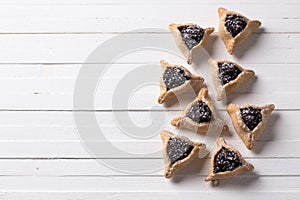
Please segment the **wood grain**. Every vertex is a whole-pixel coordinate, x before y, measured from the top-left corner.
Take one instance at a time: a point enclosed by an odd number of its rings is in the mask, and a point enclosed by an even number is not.
[[[0,186],[0,198],[17,200],[72,199],[171,199],[274,199],[298,199],[300,194],[299,147],[300,94],[298,87],[300,80],[299,56],[300,32],[299,0],[253,0],[225,1],[190,0],[186,1],[156,0],[149,1],[131,0],[72,0],[68,1],[54,0],[3,0],[0,4],[1,27],[0,32]],[[209,149],[213,149],[213,136],[197,135],[185,130],[180,131],[169,124],[170,120],[175,116],[194,98],[186,94],[181,102],[168,107],[157,105],[156,101],[159,91],[157,83],[161,71],[158,61],[164,59],[171,63],[182,64],[194,73],[205,77],[213,97],[214,91],[210,84],[207,62],[209,58],[233,60],[245,67],[255,70],[257,77],[231,95],[227,101],[239,104],[252,103],[256,104],[275,103],[276,110],[253,151],[248,151],[233,130],[230,120],[224,109],[224,105],[216,104],[222,117],[230,125],[231,134],[223,136],[227,142],[237,148],[246,159],[255,166],[255,171],[224,181],[216,188],[203,181],[208,171],[210,154],[205,158],[196,160],[171,181],[163,178],[163,163],[159,133],[164,128],[187,136],[193,140],[206,141]],[[197,66],[187,66],[167,29],[168,23],[195,22],[204,27],[209,26],[218,27],[217,8],[221,6],[244,14],[251,19],[260,19],[264,25],[237,49],[235,56],[230,56],[226,53],[224,45],[215,32],[199,58]],[[96,160],[83,143],[77,128],[87,127],[91,129],[92,125],[87,117],[80,125],[75,123],[73,114],[81,114],[85,117],[95,112],[96,122],[101,128],[103,134],[110,143],[122,150],[134,154],[116,155],[108,151],[97,156],[101,160]],[[91,70],[104,69],[109,65],[95,92],[95,105],[91,108],[87,106],[73,107],[74,88],[83,65]],[[99,55],[90,65],[87,57],[100,45],[119,35],[125,36],[124,45],[130,45],[126,38],[133,38],[137,42],[146,41],[150,44],[162,45],[160,49],[139,49],[113,61],[106,56]],[[144,65],[151,65],[154,69],[134,78],[147,81],[152,80],[151,84],[132,91],[130,98],[126,98],[128,91],[115,89],[118,85],[123,83],[125,77]],[[78,78],[90,82],[96,79],[92,73]],[[149,131],[147,139],[139,138]],[[134,169],[148,169],[141,173],[137,170],[133,173]],[[163,50],[172,50],[172,54]],[[117,99],[117,105],[111,102]]]
[[[0,50],[2,53],[0,56],[0,63],[86,63],[86,60],[92,51],[99,46],[105,41],[119,34],[36,34],[5,34],[0,36]],[[298,45],[300,41],[300,34],[281,34],[276,33],[272,34],[254,34],[240,46],[235,57],[230,56],[226,53],[224,43],[217,37],[213,37],[210,45],[206,47],[207,53],[202,54],[204,60],[210,57],[214,58],[231,59],[244,63],[271,64],[296,64],[300,63],[299,52]],[[174,42],[172,35],[168,34],[127,34],[124,40],[124,45],[130,45],[130,41],[134,40],[137,42],[146,40],[150,48],[152,44],[161,45],[161,49],[170,50],[181,55]],[[162,59],[170,60],[175,62],[181,59],[172,54],[158,50],[145,50],[141,49],[138,51],[121,57],[115,62],[157,62]],[[93,62],[100,63],[112,63],[111,59],[99,55],[99,59],[94,59]]]
[[[32,176],[45,177],[49,176],[53,177],[76,176],[78,177],[83,176],[95,176],[126,177],[130,176],[141,177],[146,176],[163,177],[164,164],[163,160],[159,158],[160,159],[101,159],[97,160],[93,159],[29,159],[0,159],[0,163],[2,167],[0,175],[8,177],[13,176]],[[298,159],[292,158],[287,158],[283,159],[275,158],[247,158],[247,161],[251,163],[256,167],[255,172],[257,176],[300,176],[300,170],[297,166]],[[202,176],[206,176],[209,170],[209,159],[202,159],[195,161],[184,170],[177,175],[178,177],[189,176],[198,176],[200,180]],[[146,169],[150,171],[144,171],[133,173],[126,172],[125,170],[132,171],[132,166],[139,166],[138,169]],[[114,169],[108,165],[120,167],[118,169]],[[20,166],[17,168],[14,166]]]
[[[263,22],[264,32],[268,33],[277,32],[292,33],[297,32],[298,34],[300,30],[297,25],[300,21],[297,11],[300,7],[299,3],[294,4],[292,9],[290,9],[291,5],[285,4],[262,4],[260,0],[258,7],[256,2],[250,1],[246,4],[240,4],[232,2],[227,2],[217,4],[217,2],[206,2],[202,3],[195,1],[192,2],[192,6],[188,4],[180,3],[155,2],[155,1],[148,2],[128,1],[113,2],[109,1],[105,3],[97,2],[81,3],[73,1],[75,3],[57,2],[44,3],[38,2],[31,4],[21,2],[27,6],[9,3],[0,7],[0,17],[8,20],[3,20],[0,33],[58,33],[63,34],[68,33],[88,33],[125,32],[137,29],[150,28],[158,28],[166,30],[169,23],[194,22],[198,23],[205,27],[210,26],[217,27],[218,21],[217,8],[222,6],[232,10],[236,10],[251,18],[259,19]],[[164,14],[167,9],[169,14]],[[143,32],[143,30],[138,31]]]
[[[117,187],[119,192],[146,192],[150,190],[156,192],[163,192],[174,193],[174,191],[179,192],[187,192],[208,193],[208,195],[216,191],[218,195],[222,195],[225,192],[236,193],[247,192],[251,194],[250,192],[282,192],[299,193],[299,188],[297,184],[299,177],[285,177],[283,182],[281,177],[258,177],[254,175],[247,178],[243,177],[237,177],[229,180],[223,181],[217,189],[212,187],[209,183],[204,182],[203,179],[196,176],[184,179],[179,183],[157,177],[142,177],[144,178],[136,177],[88,177],[90,176],[82,177],[5,177],[1,177],[0,187],[8,191],[20,191],[25,190],[29,192],[37,191],[41,192],[45,191],[52,192],[76,191],[77,192],[115,192]],[[24,181],[29,181],[33,184],[24,184]],[[185,184],[188,188],[182,187],[182,184]]]

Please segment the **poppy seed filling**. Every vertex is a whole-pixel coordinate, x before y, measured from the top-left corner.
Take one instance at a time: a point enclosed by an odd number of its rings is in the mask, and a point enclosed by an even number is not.
[[[177,87],[183,84],[188,80],[190,80],[190,76],[187,74],[186,74],[184,70],[178,67],[167,67],[165,71],[163,76],[163,80],[166,86],[166,89],[169,90]]]
[[[241,72],[241,70],[235,66],[235,65],[231,63],[226,63],[227,62],[223,63],[218,63],[218,74],[219,78],[221,81],[222,85],[224,85],[230,82],[231,81],[236,79]]]
[[[167,148],[167,154],[170,160],[171,164],[173,164],[177,161],[181,160],[185,158],[190,154],[194,147],[194,146],[191,145],[190,142],[184,139],[175,137],[174,138],[170,138],[168,141]]]
[[[236,15],[237,14],[228,14],[227,16],[226,14],[225,25],[225,26],[228,32],[234,37],[244,30],[247,24],[247,23],[244,17]]]
[[[222,147],[219,152],[215,155],[214,162],[214,168],[213,172],[215,173],[228,171],[232,171],[238,167],[243,165],[239,157],[235,152]]]
[[[186,25],[178,27],[179,32],[180,31],[182,38],[189,50],[190,50],[195,46],[199,44],[203,37],[204,33],[204,29],[201,28],[201,27],[194,25]]]
[[[193,121],[197,123],[207,122],[211,121],[212,117],[212,114],[210,109],[206,103],[202,101],[198,101],[194,104],[193,104],[187,113],[186,116],[192,120]]]
[[[251,106],[249,107],[240,109],[242,119],[246,126],[252,131],[262,120],[262,118],[261,109],[255,108]]]

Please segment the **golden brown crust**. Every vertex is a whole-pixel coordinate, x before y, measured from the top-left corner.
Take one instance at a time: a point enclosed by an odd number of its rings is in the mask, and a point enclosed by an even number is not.
[[[208,175],[205,179],[206,182],[216,180],[229,178],[237,175],[243,172],[250,171],[254,170],[254,166],[243,159],[239,151],[238,151],[232,147],[226,144],[225,140],[222,138],[218,138],[217,141],[217,149],[213,155],[211,159],[210,166],[209,174]],[[232,171],[220,172],[214,173],[214,161],[215,157],[222,147],[223,147],[231,151],[235,152],[238,156],[242,163],[243,164],[239,167],[238,167]]]
[[[196,158],[201,150],[205,149],[206,145],[204,143],[194,142],[188,139],[187,137],[176,135],[168,131],[164,130],[160,133],[163,145],[163,155],[165,163],[166,163],[165,170],[164,174],[166,178],[170,178],[177,172],[183,168],[187,165],[195,158]],[[174,137],[181,138],[182,138],[190,143],[194,147],[190,154],[185,158],[181,160],[174,162],[176,163],[171,164],[169,159],[167,155],[167,147],[169,139]]]
[[[257,20],[250,20],[246,17],[242,15],[239,13],[232,11],[228,11],[228,10],[224,8],[220,8],[218,9],[219,19],[219,25],[218,30],[220,38],[222,39],[226,47],[227,51],[229,54],[233,54],[235,45],[239,45],[242,43],[256,30],[261,26],[261,22]],[[247,24],[243,31],[241,32],[233,38],[232,36],[227,30],[225,26],[225,21],[227,13],[228,14],[235,14],[244,17],[247,23]]]
[[[208,90],[206,86],[200,90],[200,91],[198,95],[194,101],[188,105],[181,116],[178,116],[172,119],[171,124],[174,126],[181,128],[186,128],[193,131],[200,133],[206,133],[209,129],[210,127],[215,129],[214,130],[228,131],[228,127],[227,126],[222,120],[218,118],[218,115],[216,111],[208,94]],[[199,100],[200,100],[206,103],[210,109],[212,114],[213,119],[209,122],[197,123],[191,120],[190,118],[186,117],[186,115],[188,112],[191,106]]]
[[[184,67],[179,65],[171,64],[170,64],[163,60],[161,60],[160,63],[162,67],[163,71],[161,75],[160,82],[160,94],[158,98],[158,103],[161,104],[162,104],[168,101],[169,99],[176,98],[176,96],[181,94],[188,90],[188,89],[192,89],[195,90],[204,83],[204,78],[197,76],[194,75],[190,72]],[[163,76],[165,71],[167,67],[177,67],[183,70],[187,74],[190,76],[190,80],[188,80],[182,85],[176,88],[175,88],[168,90],[167,91],[166,86],[163,80]]]
[[[197,49],[203,47],[203,46],[207,40],[208,36],[213,32],[214,32],[214,28],[213,27],[205,28],[203,37],[199,43],[199,44],[195,46],[190,50],[188,49],[186,45],[182,39],[180,31],[179,32],[178,27],[184,26],[187,25],[191,25],[200,26],[194,23],[176,24],[174,24],[174,23],[169,25],[169,29],[173,35],[175,39],[176,43],[178,47],[185,57],[187,59],[187,63],[190,64],[191,64],[192,60],[192,53]]]
[[[237,89],[244,83],[254,77],[255,73],[253,70],[251,70],[245,69],[236,63],[233,62],[228,60],[216,60],[210,59],[208,62],[210,69],[212,79],[217,95],[217,99],[218,101],[222,100],[225,95],[227,96],[229,95]],[[218,63],[223,63],[225,62],[234,64],[241,72],[236,79],[231,81],[228,83],[224,85],[222,85],[220,78],[219,80]]]
[[[274,104],[269,104],[262,106],[251,105],[249,104],[243,106],[239,106],[234,104],[229,104],[226,109],[230,116],[231,117],[233,126],[236,132],[239,136],[245,145],[249,150],[253,149],[255,143],[260,136],[263,132],[266,126],[268,120],[272,112],[275,108]],[[262,119],[262,121],[251,131],[245,124],[241,116],[240,109],[243,108],[248,107],[250,106],[254,107],[260,109],[261,109]]]

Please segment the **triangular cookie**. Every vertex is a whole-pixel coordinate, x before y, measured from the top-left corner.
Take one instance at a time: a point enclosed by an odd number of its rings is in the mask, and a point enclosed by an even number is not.
[[[201,143],[193,142],[186,137],[178,135],[174,135],[174,134],[168,131],[165,130],[160,133],[162,139],[163,147],[163,152],[164,160],[166,164],[165,170],[165,174],[164,172],[166,178],[170,178],[177,172],[183,168],[191,162],[194,158],[198,156],[199,152],[204,149],[206,147],[204,143]]]
[[[244,16],[239,13],[233,11],[229,11],[224,8],[220,8],[218,9],[219,19],[219,27],[218,29],[220,38],[222,39],[226,46],[226,48],[229,54],[233,54],[234,48],[235,46],[240,44],[244,42],[251,34],[261,26],[261,22],[257,20],[250,20]]]
[[[218,138],[217,141],[217,149],[216,151],[211,158],[210,170],[208,175],[205,179],[205,181],[217,181],[220,179],[224,179],[232,177],[246,171],[252,171],[254,168],[254,166],[244,160],[241,155],[237,150],[230,146],[226,144],[225,140],[222,138]]]
[[[181,128],[186,128],[199,133],[206,133],[209,129],[210,127],[215,129],[213,130],[222,130],[226,131],[228,128],[226,124],[220,119],[219,119],[216,111],[208,94],[208,90],[207,87],[201,89],[198,95],[194,101],[188,105],[182,115],[177,117],[173,118],[171,122],[172,125]]]
[[[229,104],[227,107],[227,111],[231,117],[233,126],[235,130],[244,143],[247,148],[247,149],[251,150],[254,146],[256,141],[260,136],[264,130],[266,126],[266,124],[271,114],[275,107],[274,104],[269,104],[262,106],[250,105],[250,104],[242,106],[240,106],[233,104]]]
[[[183,24],[171,24],[169,25],[169,29],[173,34],[174,38],[175,36],[176,43],[178,47],[181,51],[187,60],[187,64],[191,64],[192,60],[192,54],[197,48],[201,48],[204,44],[210,34],[214,31],[214,27],[205,28],[207,29],[202,28],[198,25],[193,23],[187,23]]]
[[[181,94],[190,89],[194,89],[195,90],[200,88],[204,81],[204,78],[191,74],[187,69],[182,66],[178,65],[170,64],[163,60],[160,63],[163,69],[163,71],[160,80],[160,88],[161,92],[158,98],[158,103],[162,104],[172,98],[175,98],[176,96]]]
[[[252,70],[245,69],[239,65],[231,61],[225,60],[216,60],[210,59],[208,62],[210,69],[212,79],[217,95],[217,101],[222,100],[223,96],[225,95],[227,96],[238,88],[245,82],[252,78],[255,74],[256,73]]]

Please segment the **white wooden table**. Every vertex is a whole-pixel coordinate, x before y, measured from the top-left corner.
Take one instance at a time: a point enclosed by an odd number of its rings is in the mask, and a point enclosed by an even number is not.
[[[300,66],[300,0],[254,0],[222,1],[198,0],[181,1],[95,0],[26,0],[3,0],[0,4],[0,133],[0,199],[7,199],[157,199],[263,199],[300,199],[300,136],[299,132],[300,108]],[[103,85],[96,88],[94,110],[84,106],[74,112],[73,97],[74,87],[82,65],[93,50],[112,37],[134,30],[146,28],[162,28],[166,32],[138,32],[133,34],[148,36],[160,36],[172,39],[167,30],[167,24],[174,22],[196,22],[205,27],[210,26],[217,27],[218,21],[217,10],[220,6],[243,13],[250,18],[262,20],[263,28],[249,38],[240,49],[241,53],[237,56],[229,56],[215,32],[212,44],[207,50],[213,58],[233,60],[256,71],[257,79],[235,93],[230,101],[237,104],[252,103],[260,104],[271,103],[276,104],[276,109],[266,130],[253,151],[248,151],[236,135],[224,136],[228,143],[240,150],[247,160],[255,166],[255,171],[223,182],[216,188],[203,181],[208,171],[209,157],[196,161],[184,171],[185,176],[180,176],[172,180],[166,180],[163,176],[163,161],[160,153],[155,153],[150,156],[119,157],[108,153],[98,161],[84,147],[74,119],[74,113],[95,113],[98,122],[108,140],[125,151],[142,153],[155,151],[162,148],[158,130],[151,138],[145,139],[134,138],[123,133],[122,129],[129,128],[127,123],[117,124],[112,114],[129,113],[134,124],[144,127],[152,124],[157,130],[166,129],[177,132],[168,122],[172,117],[179,114],[182,108],[177,105],[165,108],[156,104],[159,89],[157,85],[140,87],[133,95],[127,107],[116,107],[112,105],[114,90],[117,84],[127,73],[144,64],[156,64],[162,59],[187,66],[184,61],[171,54],[154,51],[139,51],[123,57],[112,64],[103,78]],[[129,171],[131,167],[160,167],[153,171],[139,174],[122,172],[122,168]],[[166,122],[161,126],[157,117],[151,118],[150,113],[159,116],[166,113]],[[204,140],[204,135],[195,135],[188,131],[183,133],[194,139]],[[105,58],[103,62],[90,64],[90,68],[100,68],[107,65]],[[112,166],[119,166],[119,171],[101,164],[102,161]],[[203,64],[198,70],[205,74],[208,66]],[[93,77],[83,77],[88,80]]]

